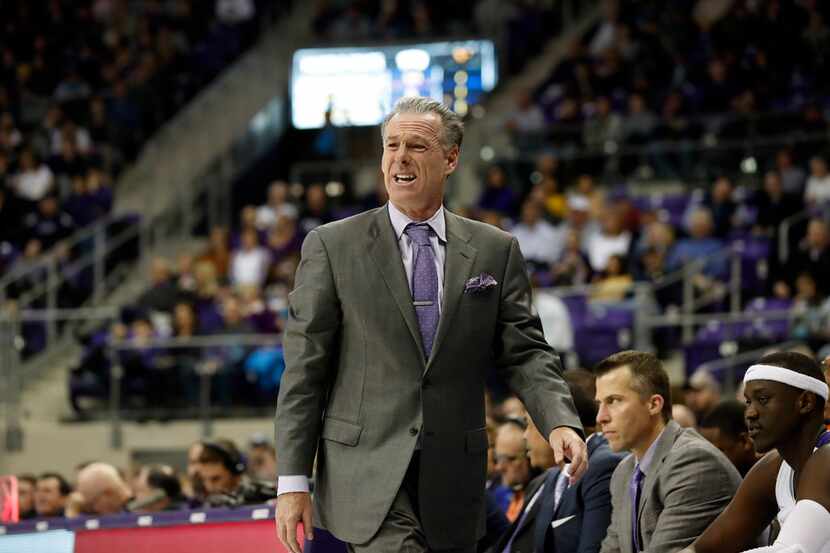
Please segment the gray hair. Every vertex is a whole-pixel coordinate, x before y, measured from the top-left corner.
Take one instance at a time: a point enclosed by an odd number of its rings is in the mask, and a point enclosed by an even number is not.
[[[427,97],[410,96],[401,98],[395,105],[390,113],[384,117],[381,126],[381,134],[385,139],[385,133],[388,123],[395,115],[404,113],[435,114],[440,118],[442,125],[441,141],[443,149],[448,150],[455,146],[460,149],[463,139],[464,127],[462,119],[459,115],[441,103]]]

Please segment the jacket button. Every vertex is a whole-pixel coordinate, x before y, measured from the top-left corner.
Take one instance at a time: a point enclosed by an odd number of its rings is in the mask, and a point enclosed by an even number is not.
[[[409,431],[410,435],[415,436],[417,435],[419,431],[418,428],[412,427]]]

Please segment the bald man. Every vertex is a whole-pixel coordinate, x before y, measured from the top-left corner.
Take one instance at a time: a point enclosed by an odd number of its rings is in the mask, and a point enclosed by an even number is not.
[[[105,515],[117,514],[125,511],[132,494],[130,489],[115,467],[106,463],[92,463],[81,470],[78,475],[77,491],[71,495],[67,511],[67,516],[79,516],[80,514]]]
[[[527,443],[524,437],[525,423],[522,419],[509,419],[498,429],[495,448],[495,455],[496,465],[502,476],[502,483],[513,490],[513,496],[505,514],[509,522],[515,521],[521,511],[525,501],[525,489],[529,483],[538,473],[533,468],[527,455]]]

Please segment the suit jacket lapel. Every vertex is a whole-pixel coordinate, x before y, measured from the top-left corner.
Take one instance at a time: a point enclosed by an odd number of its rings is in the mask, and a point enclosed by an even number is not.
[[[545,538],[547,534],[547,529],[555,517],[555,511],[559,510],[555,503],[555,487],[560,472],[560,468],[551,468],[548,473],[545,479],[545,487],[536,519],[534,531],[534,542],[536,551],[545,551]]]
[[[447,236],[442,309],[430,359],[427,364],[426,371],[430,370],[431,362],[451,327],[451,322],[464,292],[464,286],[469,277],[477,251],[474,247],[469,244],[471,237],[470,233],[464,228],[460,218],[445,209],[446,232]]]
[[[542,505],[538,514],[535,532],[535,544],[538,544],[537,551],[545,551],[544,542],[547,530],[553,521],[561,518],[560,512],[575,501],[582,482],[578,483],[574,486],[565,488],[559,503],[555,505],[555,489],[560,471],[557,467],[549,471],[546,482],[545,501]],[[589,463],[591,456],[595,450],[608,441],[600,434],[595,434],[588,440],[587,447]],[[576,505],[574,508],[563,513],[569,515],[576,512]]]
[[[384,280],[418,347],[418,351],[423,352],[423,346],[416,314],[412,301],[412,296],[408,285],[399,247],[396,240],[394,229],[389,218],[387,208],[377,209],[374,219],[370,225],[369,251]],[[420,359],[425,363],[423,353]]]
[[[642,530],[642,521],[645,504],[653,489],[658,479],[659,472],[662,464],[665,458],[671,450],[677,436],[681,429],[679,425],[673,421],[669,421],[664,431],[659,438],[656,448],[654,452],[654,456],[648,469],[648,473],[645,478],[640,498],[638,514],[638,520]]]
[[[636,461],[632,454],[621,463],[627,464],[624,468],[624,475],[619,484],[620,488],[614,492],[622,499],[617,504],[621,506],[620,511],[620,516],[621,528],[617,528],[619,541],[622,551],[633,551],[632,534],[632,503],[629,492],[631,479]]]

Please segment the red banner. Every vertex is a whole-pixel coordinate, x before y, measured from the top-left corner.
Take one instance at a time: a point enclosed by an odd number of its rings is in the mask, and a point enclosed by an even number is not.
[[[130,553],[284,553],[288,552],[277,540],[274,520],[263,520],[252,522],[230,522],[141,528],[107,529],[91,531],[80,531],[76,533],[75,553],[109,553],[127,550],[127,544]]]
[[[18,483],[16,476],[9,475],[7,476],[0,476],[0,522],[5,523],[14,523],[18,522],[19,518]]]

